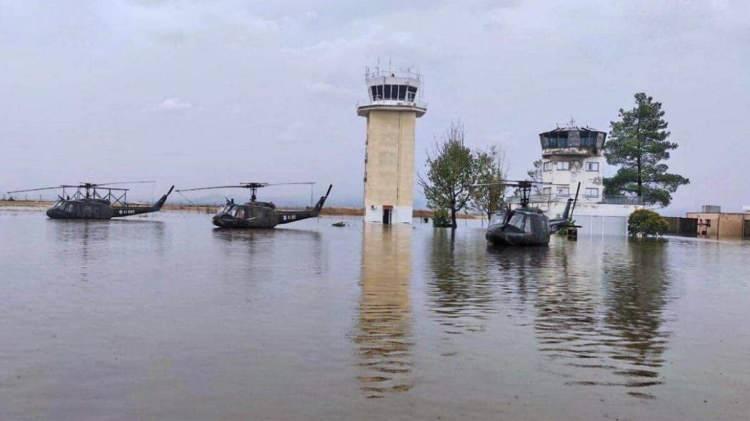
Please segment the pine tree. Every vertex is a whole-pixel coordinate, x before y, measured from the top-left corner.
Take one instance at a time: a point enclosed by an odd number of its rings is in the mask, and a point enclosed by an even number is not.
[[[670,151],[677,148],[678,144],[667,140],[671,133],[667,130],[668,124],[663,118],[664,114],[661,103],[655,101],[644,93],[636,93],[635,97],[636,107],[627,111],[619,109],[619,121],[611,122],[610,138],[605,147],[605,155],[608,163],[621,166],[615,175],[604,180],[606,194],[617,195],[636,196],[645,203],[668,206],[674,193],[680,185],[688,184],[690,180],[680,175],[668,173],[668,166],[663,162],[670,158]]]

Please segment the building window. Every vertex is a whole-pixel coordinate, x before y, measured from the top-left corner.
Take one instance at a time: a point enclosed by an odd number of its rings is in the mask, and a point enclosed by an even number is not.
[[[580,136],[580,145],[583,147],[591,148],[595,148],[596,147],[597,135],[596,133],[581,133]]]
[[[543,171],[552,171],[553,167],[553,163],[550,161],[545,161],[543,165]]]
[[[590,198],[598,198],[599,196],[599,189],[597,188],[593,188],[587,187],[585,190],[585,197]]]
[[[599,170],[599,163],[597,162],[586,162],[586,171],[591,172],[598,172]]]
[[[407,89],[407,101],[414,102],[416,98],[417,93],[417,89],[416,87],[408,86]]]
[[[557,188],[557,196],[562,198],[566,198],[570,196],[569,189],[569,187],[567,186],[560,186],[558,187]]]
[[[568,171],[569,169],[569,164],[571,164],[567,161],[558,161],[557,164],[557,168],[555,168],[559,171]]]
[[[552,191],[551,187],[544,187],[542,191],[545,198],[547,198],[551,197],[552,193]]]

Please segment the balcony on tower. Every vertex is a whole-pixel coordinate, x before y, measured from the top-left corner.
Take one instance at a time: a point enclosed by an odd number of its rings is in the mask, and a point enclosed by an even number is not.
[[[408,70],[400,71],[384,70],[377,67],[373,69],[367,69],[365,76],[368,92],[369,103],[358,106],[358,115],[365,116],[371,111],[377,109],[390,109],[396,111],[414,111],[420,118],[426,111],[426,104],[421,103],[421,74]]]

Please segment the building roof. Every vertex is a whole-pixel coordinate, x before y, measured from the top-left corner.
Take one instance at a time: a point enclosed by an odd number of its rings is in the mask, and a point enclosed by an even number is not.
[[[557,127],[556,129],[549,131],[540,133],[540,136],[551,135],[555,135],[565,133],[574,132],[574,131],[582,133],[601,133],[606,134],[606,132],[600,131],[593,128],[587,126],[583,127],[573,126],[566,126],[562,127]]]

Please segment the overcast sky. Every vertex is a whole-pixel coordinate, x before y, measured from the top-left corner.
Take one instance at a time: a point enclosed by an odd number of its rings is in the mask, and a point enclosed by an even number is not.
[[[750,2],[725,0],[677,1],[550,1],[284,1],[64,1],[0,0],[0,190],[91,180],[156,178],[156,191],[173,184],[183,187],[250,181],[312,180],[334,184],[333,204],[360,205],[362,192],[365,120],[355,115],[356,104],[366,98],[364,67],[390,61],[397,67],[415,66],[424,74],[428,113],[417,123],[417,169],[423,171],[425,153],[453,119],[464,122],[468,142],[472,147],[502,146],[509,159],[511,176],[521,177],[540,154],[538,134],[573,119],[607,132],[620,107],[632,107],[634,92],[644,91],[663,103],[673,140],[681,144],[669,163],[672,170],[691,178],[691,185],[680,188],[668,213],[679,213],[709,202],[731,210],[750,203],[749,167],[750,63]]]

